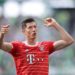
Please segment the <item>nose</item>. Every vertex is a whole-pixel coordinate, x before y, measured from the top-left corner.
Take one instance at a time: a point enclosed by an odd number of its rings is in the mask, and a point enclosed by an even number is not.
[[[31,30],[36,31],[36,28],[32,27],[34,28]]]

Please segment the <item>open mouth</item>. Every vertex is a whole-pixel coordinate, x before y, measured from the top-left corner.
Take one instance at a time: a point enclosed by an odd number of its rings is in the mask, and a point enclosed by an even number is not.
[[[36,33],[32,33],[32,35],[36,35]]]

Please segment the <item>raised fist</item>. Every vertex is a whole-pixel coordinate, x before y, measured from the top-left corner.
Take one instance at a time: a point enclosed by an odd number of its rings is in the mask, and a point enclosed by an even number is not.
[[[45,19],[44,20],[44,24],[49,27],[49,26],[53,26],[54,24],[55,23],[56,23],[55,19],[51,18],[47,18]]]
[[[6,34],[9,30],[9,25],[1,25],[1,28],[0,33],[2,34]]]

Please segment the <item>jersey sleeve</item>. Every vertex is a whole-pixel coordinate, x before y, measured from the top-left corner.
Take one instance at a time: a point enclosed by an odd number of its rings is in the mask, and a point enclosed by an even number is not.
[[[49,53],[50,54],[54,52],[54,44],[53,46],[54,42],[53,41],[49,41],[48,43]]]
[[[13,55],[17,50],[18,46],[18,42],[16,41],[15,41],[11,42],[11,43],[13,47],[10,51],[9,53]]]

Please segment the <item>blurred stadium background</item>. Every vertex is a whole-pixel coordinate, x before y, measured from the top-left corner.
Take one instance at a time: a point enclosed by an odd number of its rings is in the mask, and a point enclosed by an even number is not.
[[[59,35],[58,37],[58,32],[56,32],[56,30],[52,28],[47,28],[43,25],[43,21],[42,20],[47,17],[52,17],[56,19],[60,25],[66,29],[70,34],[71,35],[72,35],[74,39],[75,37],[75,0],[0,0],[0,26],[5,24],[9,24],[10,25],[10,29],[8,34],[5,36],[4,40],[9,42],[14,40],[18,40],[23,41],[25,37],[23,35],[21,31],[21,24],[22,20],[30,16],[35,18],[37,22],[38,26],[38,38],[36,38],[40,41],[47,40],[52,40],[54,41],[60,39]],[[73,44],[72,45],[68,47],[63,50],[55,52],[51,55],[49,56],[50,60],[49,63],[50,61],[49,68],[49,75],[75,75],[75,43]],[[0,51],[0,75],[16,75],[16,72],[13,59],[11,55],[6,52],[5,52],[1,50]]]

